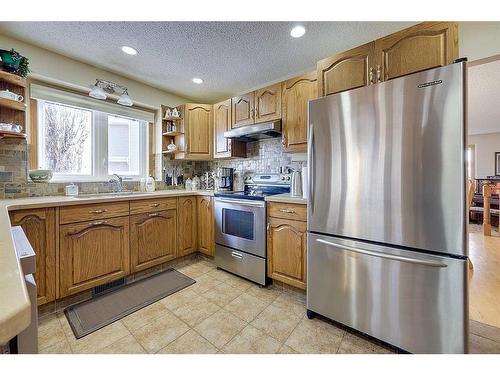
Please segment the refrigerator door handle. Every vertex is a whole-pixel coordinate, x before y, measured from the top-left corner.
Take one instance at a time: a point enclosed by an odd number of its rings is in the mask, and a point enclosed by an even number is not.
[[[433,267],[447,268],[447,264],[441,262],[433,261],[429,261],[423,260],[407,257],[395,255],[387,254],[366,250],[361,249],[339,244],[330,242],[322,239],[316,239],[316,241],[329,246],[345,250],[356,253],[392,260]]]
[[[309,174],[308,178],[309,184],[309,201],[308,203],[311,208],[311,213],[315,212],[314,211],[314,182],[315,178],[314,171],[314,155],[313,157],[314,149],[314,132],[312,122],[309,126],[309,136],[310,140],[308,145],[309,149],[308,151],[309,159]]]

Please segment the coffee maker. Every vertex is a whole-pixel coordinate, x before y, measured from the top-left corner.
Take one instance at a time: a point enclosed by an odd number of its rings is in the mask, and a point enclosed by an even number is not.
[[[233,168],[221,167],[219,167],[217,175],[218,175],[219,180],[219,184],[218,189],[222,191],[232,191],[233,189],[233,175],[234,171]]]

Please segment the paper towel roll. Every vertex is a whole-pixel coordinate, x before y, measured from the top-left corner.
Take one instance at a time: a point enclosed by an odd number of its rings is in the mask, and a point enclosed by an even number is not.
[[[308,185],[309,187],[308,180],[309,176],[308,175],[308,167],[302,167],[302,186],[303,198],[306,199],[307,199],[308,195]]]

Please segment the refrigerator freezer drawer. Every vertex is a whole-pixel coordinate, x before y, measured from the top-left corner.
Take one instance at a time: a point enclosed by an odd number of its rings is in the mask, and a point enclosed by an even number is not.
[[[380,246],[367,243],[342,239],[310,233],[308,237],[307,269],[307,308],[315,312],[412,353],[467,353],[468,321],[467,282],[467,260],[436,256]]]
[[[216,243],[215,256],[215,263],[218,267],[243,277],[265,286],[266,280],[266,260],[262,258],[240,251],[236,250],[217,244]]]

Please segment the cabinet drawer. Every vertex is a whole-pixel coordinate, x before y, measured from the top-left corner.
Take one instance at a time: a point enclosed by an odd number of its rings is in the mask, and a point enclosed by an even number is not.
[[[279,203],[268,203],[268,216],[272,217],[288,219],[293,220],[306,221],[307,215],[307,206],[299,204]]]
[[[63,207],[60,210],[60,224],[74,223],[99,219],[116,217],[128,215],[129,213],[129,204],[128,200],[123,202],[102,203]]]
[[[150,199],[130,201],[130,213],[132,214],[152,212],[173,209],[177,209],[177,198],[158,198],[156,199]]]

